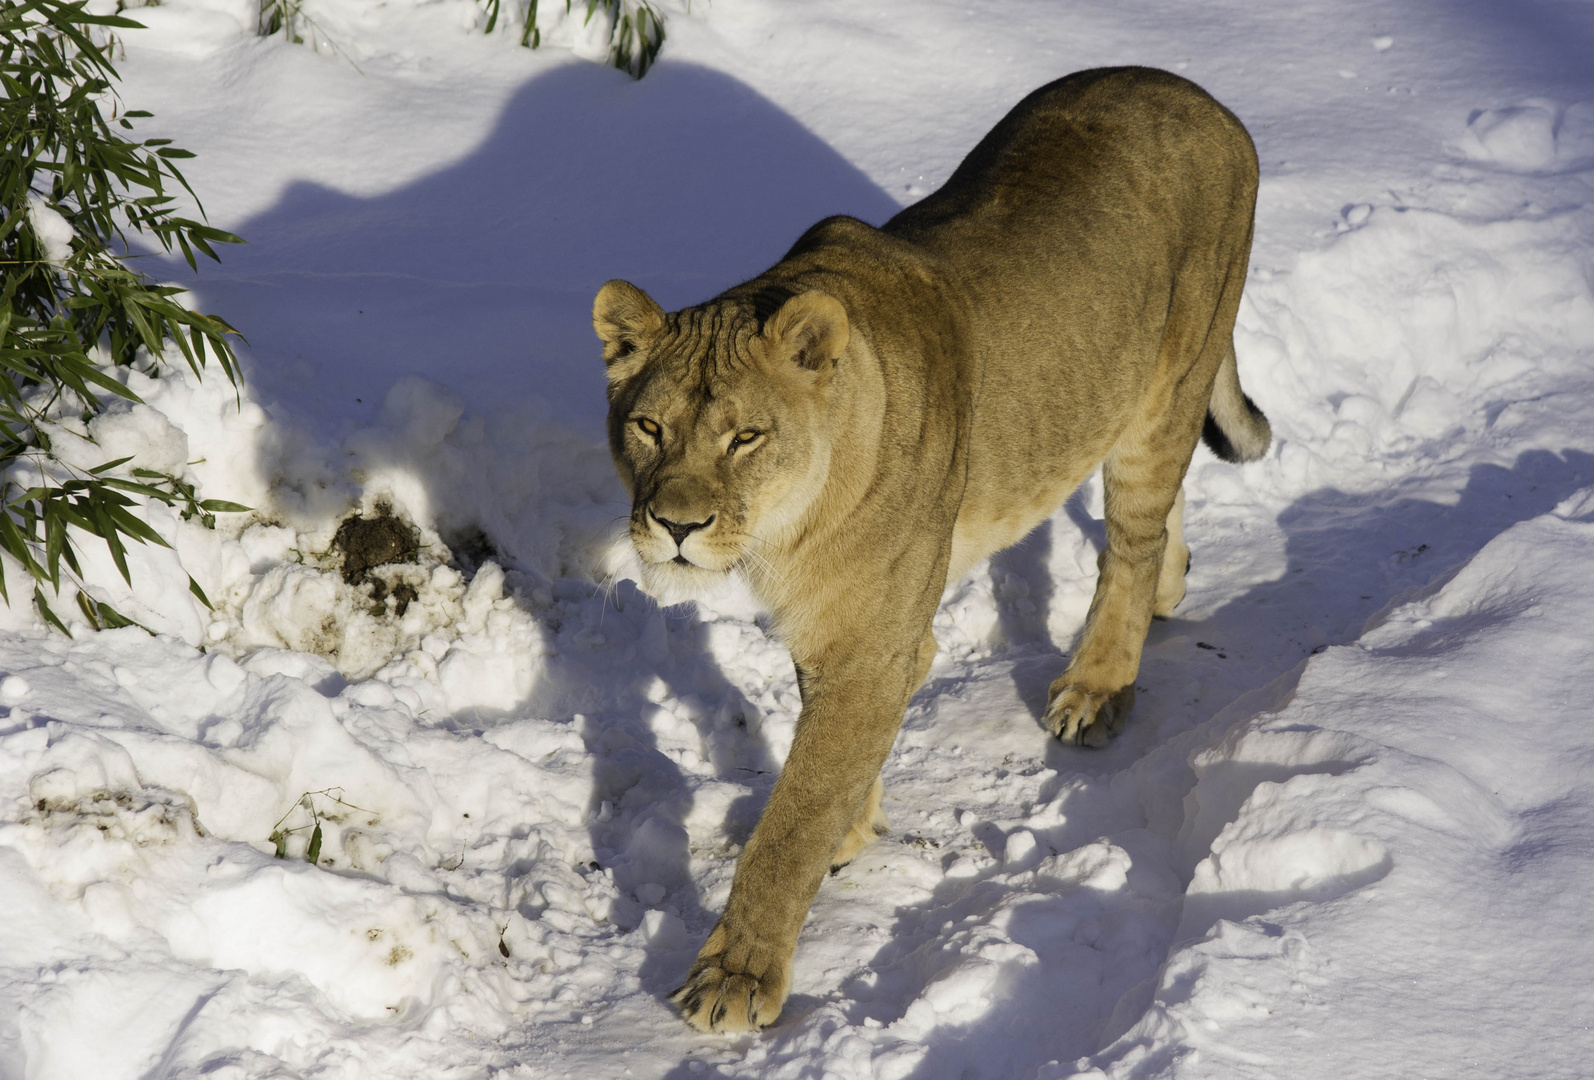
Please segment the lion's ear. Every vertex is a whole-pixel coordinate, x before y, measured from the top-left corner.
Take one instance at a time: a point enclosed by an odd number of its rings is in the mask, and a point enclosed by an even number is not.
[[[841,303],[829,294],[817,290],[801,293],[791,298],[766,322],[762,333],[771,361],[794,363],[807,371],[829,375],[849,343],[850,329],[847,314]]]
[[[622,361],[637,352],[663,329],[665,316],[661,307],[641,289],[624,280],[611,280],[600,289],[595,298],[592,317],[595,331],[604,344],[603,355],[610,379],[622,378],[631,373]]]

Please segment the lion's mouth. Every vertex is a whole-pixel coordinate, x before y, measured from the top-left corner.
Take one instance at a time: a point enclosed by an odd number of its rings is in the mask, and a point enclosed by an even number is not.
[[[677,554],[671,561],[676,564],[684,566],[693,566],[697,565],[688,560],[683,554]]]

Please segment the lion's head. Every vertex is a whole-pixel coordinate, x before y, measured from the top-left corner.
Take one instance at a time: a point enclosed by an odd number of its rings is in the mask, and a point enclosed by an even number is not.
[[[609,376],[609,441],[616,467],[633,500],[629,534],[643,566],[643,587],[667,603],[691,598],[740,568],[755,584],[775,576],[769,560],[800,531],[824,484],[830,465],[830,398],[832,378],[850,335],[843,305],[825,293],[809,290],[790,297],[763,321],[752,299],[724,297],[701,306],[667,314],[643,291],[624,281],[610,281],[597,294],[592,315]]]

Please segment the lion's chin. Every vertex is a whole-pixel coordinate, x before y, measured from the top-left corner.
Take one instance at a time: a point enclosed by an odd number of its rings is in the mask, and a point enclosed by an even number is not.
[[[729,572],[711,570],[696,565],[677,562],[651,563],[643,561],[640,566],[640,584],[644,592],[655,599],[661,606],[666,606],[706,599],[720,590],[728,580]]]

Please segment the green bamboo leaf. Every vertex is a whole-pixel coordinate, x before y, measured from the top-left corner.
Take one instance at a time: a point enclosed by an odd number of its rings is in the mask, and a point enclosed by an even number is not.
[[[105,463],[87,471],[96,475],[115,468],[131,460],[134,455],[128,455]]]
[[[76,508],[65,502],[57,502],[56,511],[68,524],[76,527],[88,534],[97,535],[97,526],[84,514]],[[76,567],[69,535],[69,541],[63,556],[75,572],[79,572]]]
[[[198,504],[202,509],[213,512],[236,513],[244,513],[251,512],[252,508],[238,503],[217,499],[205,499]]]
[[[113,477],[102,477],[98,482],[118,490],[140,495],[160,501],[168,505],[173,504],[173,497],[170,492],[149,484],[144,484]]]
[[[313,830],[305,858],[307,862],[314,864],[318,862],[321,850],[323,837],[321,825],[317,822]]]
[[[204,591],[195,579],[189,574],[189,590],[195,596],[204,604],[207,609],[214,610],[214,606]]]
[[[94,535],[98,536],[106,543],[117,569],[127,583],[131,585],[131,578],[127,567],[125,547],[121,538],[121,533],[115,521],[111,518],[106,500],[98,497],[103,492],[93,492],[82,506],[86,517],[90,524],[89,531]]]
[[[122,506],[113,504],[106,500],[103,504],[106,512],[114,521],[121,531],[143,542],[153,543],[162,547],[170,547],[169,543],[153,530],[149,525],[132,514]]]
[[[68,637],[72,636],[65,624],[57,617],[45,599],[41,589],[35,585],[34,594],[35,605],[47,624],[55,628]]]
[[[34,557],[32,549],[12,518],[9,514],[0,512],[0,547],[17,559],[31,576],[40,581],[45,580],[45,572]]]
[[[87,383],[92,383],[124,399],[140,403],[142,399],[134,392],[114,379],[100,371],[81,354],[68,354],[57,357],[58,363],[68,371],[58,373],[65,382],[81,384],[72,387],[82,396],[88,398]]]
[[[96,630],[100,629],[100,620],[86,593],[79,591],[77,595],[77,602],[80,609],[92,627]]]
[[[63,549],[63,560],[67,565],[73,574],[82,579],[82,570],[77,560],[73,545],[68,534],[68,539],[66,544]]]
[[[154,632],[136,621],[124,616],[114,608],[102,602],[94,601],[93,606],[97,614],[99,625],[104,628],[113,629],[129,626],[136,626],[153,636]]]
[[[67,540],[67,524],[65,518],[58,513],[51,513],[51,504],[45,504],[44,521],[46,541],[46,564],[49,577],[53,587],[59,592],[59,566]]]

